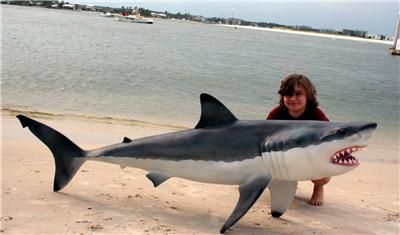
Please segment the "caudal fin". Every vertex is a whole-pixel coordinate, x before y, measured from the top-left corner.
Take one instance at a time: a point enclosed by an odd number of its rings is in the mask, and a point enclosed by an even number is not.
[[[42,141],[51,151],[54,157],[56,169],[55,174],[53,189],[54,191],[58,191],[65,187],[73,177],[76,173],[80,167],[85,161],[85,151],[83,150],[66,137],[57,131],[41,123],[22,115],[18,115],[17,117],[21,123],[24,128],[28,127],[32,133]]]

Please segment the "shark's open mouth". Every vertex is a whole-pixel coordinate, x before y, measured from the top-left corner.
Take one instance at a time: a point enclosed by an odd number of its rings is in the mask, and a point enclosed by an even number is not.
[[[334,164],[346,166],[357,166],[359,165],[359,161],[352,155],[354,152],[357,152],[366,146],[354,146],[339,151],[335,153],[332,157],[332,158],[331,162]]]

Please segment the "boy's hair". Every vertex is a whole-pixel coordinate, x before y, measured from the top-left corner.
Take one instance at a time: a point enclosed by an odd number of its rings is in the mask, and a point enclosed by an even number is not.
[[[278,94],[280,94],[280,104],[283,108],[284,107],[283,96],[288,96],[286,95],[292,96],[294,92],[295,86],[296,85],[302,86],[305,89],[307,98],[307,108],[316,108],[319,104],[317,100],[317,94],[316,89],[312,82],[309,79],[309,78],[304,75],[295,73],[292,73],[287,76],[281,81],[281,85]]]

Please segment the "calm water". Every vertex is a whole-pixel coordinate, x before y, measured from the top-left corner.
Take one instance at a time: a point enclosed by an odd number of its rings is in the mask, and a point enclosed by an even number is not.
[[[98,13],[78,12],[7,6],[2,5],[2,108],[21,109],[42,112],[123,118],[189,126],[195,125],[199,116],[199,94],[203,92],[214,95],[229,107],[241,119],[263,119],[268,111],[277,104],[277,90],[281,79],[290,72],[306,73],[317,86],[321,107],[332,121],[377,121],[380,127],[373,144],[382,145],[392,150],[392,155],[381,157],[397,159],[399,151],[399,59],[389,55],[386,45],[305,36],[254,30],[237,29],[197,23],[169,20],[155,20],[155,24],[147,25],[119,22],[112,19],[100,17]]]

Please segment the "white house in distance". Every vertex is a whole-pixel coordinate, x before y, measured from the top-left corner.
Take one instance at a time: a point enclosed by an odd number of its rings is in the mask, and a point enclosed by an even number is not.
[[[239,25],[241,24],[241,20],[236,18],[229,18],[225,19],[225,24],[234,25]]]

